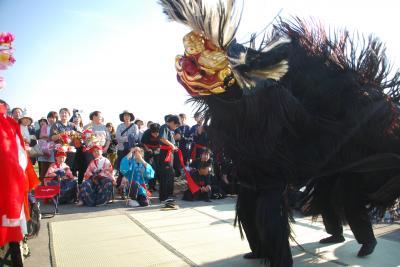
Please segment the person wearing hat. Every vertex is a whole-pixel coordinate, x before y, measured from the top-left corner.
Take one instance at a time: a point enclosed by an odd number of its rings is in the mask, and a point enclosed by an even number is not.
[[[138,142],[139,134],[139,130],[137,125],[133,123],[135,116],[130,111],[124,110],[119,116],[119,118],[122,123],[118,125],[116,132],[117,148],[117,158],[116,162],[117,170],[120,170],[119,166],[121,161],[123,157],[127,155],[132,147]],[[122,174],[121,176],[120,172],[117,181],[117,187],[119,186],[122,178]]]
[[[69,166],[65,163],[67,156],[66,152],[61,149],[58,149],[55,154],[56,162],[51,164],[48,169],[45,176],[51,178],[56,178],[53,180],[49,181],[46,185],[52,186],[60,184],[60,189],[59,204],[66,204],[75,202],[77,198],[77,182],[74,177]]]
[[[31,138],[29,130],[29,126],[33,123],[33,119],[28,115],[25,112],[25,114],[21,116],[22,117],[18,119],[18,121],[20,125],[20,129],[25,142],[25,144],[27,144],[29,145],[31,141]]]
[[[89,164],[84,176],[84,181],[81,187],[78,198],[79,198],[78,206],[86,205],[89,206],[101,206],[108,203],[112,198],[113,185],[115,184],[115,180],[113,174],[113,168],[110,162],[107,158],[103,156],[103,146],[97,144],[93,144],[88,150],[92,153],[94,158]]]

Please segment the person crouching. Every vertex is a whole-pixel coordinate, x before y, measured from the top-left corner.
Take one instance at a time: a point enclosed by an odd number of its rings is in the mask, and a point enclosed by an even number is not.
[[[143,159],[144,155],[144,151],[139,147],[133,147],[130,151],[121,161],[120,170],[126,180],[126,184],[128,184],[128,195],[130,199],[131,206],[147,206],[150,204],[149,197],[151,194],[148,190],[146,185],[150,180],[154,178],[154,171],[151,165]]]
[[[191,174],[192,177],[194,181],[200,188],[200,190],[195,193],[193,193],[188,189],[185,191],[182,199],[187,201],[202,200],[207,201],[205,202],[210,202],[211,190],[211,173],[210,175],[211,164],[210,162],[204,161],[205,162],[201,162],[197,170],[194,170]]]
[[[79,201],[77,205],[82,206],[82,205],[93,206],[101,206],[106,204],[112,199],[113,187],[115,180],[113,176],[113,168],[109,160],[102,156],[103,151],[101,145],[95,145],[88,150],[93,154],[94,158],[88,166],[86,171],[84,175],[84,181],[81,186],[81,189],[79,193]]]
[[[45,185],[52,186],[60,184],[60,191],[59,204],[66,204],[75,202],[77,199],[77,182],[71,171],[69,166],[65,163],[67,155],[65,151],[57,151],[55,155],[56,162],[51,164],[48,169],[46,173],[46,178],[55,178],[45,183],[47,184]]]

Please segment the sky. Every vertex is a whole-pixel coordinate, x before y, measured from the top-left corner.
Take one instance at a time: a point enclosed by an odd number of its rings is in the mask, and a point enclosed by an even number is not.
[[[9,69],[0,74],[6,78],[7,87],[0,91],[0,98],[8,102],[10,106],[26,108],[31,116],[36,120],[44,116],[51,110],[57,111],[62,107],[82,110],[84,124],[89,122],[89,113],[96,110],[101,110],[106,122],[119,123],[118,116],[124,109],[134,113],[137,118],[161,122],[164,115],[172,113],[186,113],[191,119],[194,107],[184,103],[189,97],[185,90],[177,83],[174,63],[175,55],[183,53],[182,37],[190,30],[184,26],[167,20],[156,0],[37,0],[33,1],[15,0],[0,0],[0,31],[12,32],[16,38],[14,43],[16,63]],[[352,1],[344,0],[328,1],[306,0],[302,1],[286,0],[281,1],[259,0],[244,1],[244,12],[237,37],[239,41],[247,41],[251,32],[258,32],[265,28],[278,13],[285,18],[296,16],[320,21],[328,28],[345,28],[365,34],[374,34],[386,43],[388,57],[395,69],[400,67],[400,39],[398,35],[398,13],[391,0],[373,1]],[[194,124],[193,120],[189,119],[189,124]]]

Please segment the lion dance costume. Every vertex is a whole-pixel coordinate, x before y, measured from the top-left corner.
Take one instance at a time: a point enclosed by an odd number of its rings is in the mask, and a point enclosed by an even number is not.
[[[309,193],[305,202],[311,214],[321,214],[325,208],[318,189],[334,183],[335,187],[329,189],[337,198],[337,213],[347,220],[349,208],[345,203],[351,202],[351,210],[361,217],[367,215],[367,208],[381,210],[392,205],[400,193],[400,157],[398,89],[400,72],[389,78],[389,71],[382,43],[374,37],[361,39],[363,47],[359,50],[346,31],[336,32],[330,36],[320,27],[316,27],[296,18],[291,21],[278,19],[270,33],[266,33],[257,48],[254,35],[247,46],[238,43],[235,38],[240,19],[239,11],[233,1],[218,1],[160,0],[161,4],[169,19],[189,26],[193,30],[183,38],[185,54],[176,58],[177,79],[192,97],[189,101],[196,103],[205,116],[212,145],[216,148],[223,148],[236,165],[240,187],[236,209],[239,228],[244,230],[252,252],[249,257],[266,259],[271,266],[293,266],[289,242],[290,233],[289,210],[286,204],[287,185],[294,183],[308,183]],[[367,220],[365,228],[372,232],[372,226]]]

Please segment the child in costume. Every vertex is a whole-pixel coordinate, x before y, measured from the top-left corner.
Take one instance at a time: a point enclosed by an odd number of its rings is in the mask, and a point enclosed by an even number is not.
[[[94,158],[89,164],[84,176],[84,181],[81,186],[79,194],[79,200],[78,205],[96,206],[100,206],[108,203],[112,199],[113,187],[115,180],[113,176],[113,168],[109,160],[102,156],[103,150],[102,146],[98,145],[94,145],[90,147],[89,151],[93,154]]]
[[[56,179],[47,182],[47,185],[51,185],[49,186],[60,184],[60,191],[59,204],[74,203],[77,199],[77,182],[71,171],[69,166],[65,162],[67,156],[65,151],[61,150],[57,150],[55,156],[56,162],[51,164],[48,170],[47,169],[46,177],[50,178],[51,177]]]

